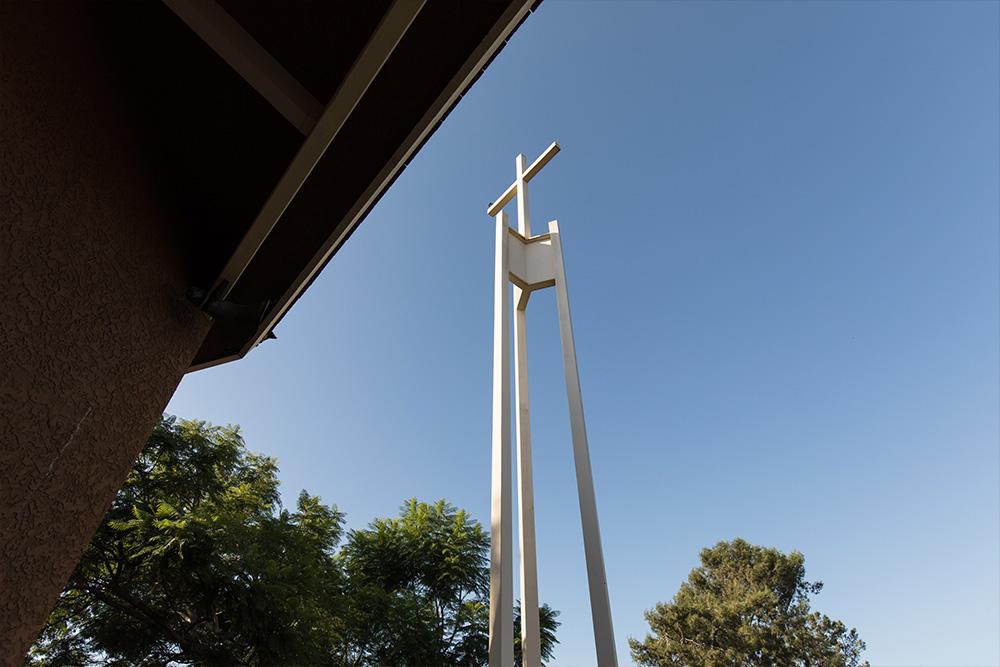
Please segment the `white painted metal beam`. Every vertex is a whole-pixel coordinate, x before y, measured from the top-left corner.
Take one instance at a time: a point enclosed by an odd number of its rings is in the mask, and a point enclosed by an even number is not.
[[[549,232],[552,240],[556,279],[555,288],[562,344],[565,376],[580,509],[597,659],[597,664],[603,667],[618,667],[606,575],[586,429],[564,263],[557,221],[551,221],[549,225]]]
[[[509,243],[509,276],[511,281],[527,294],[535,290],[554,285],[555,281],[553,249],[551,240],[547,234],[544,238],[534,237],[530,240],[526,240],[518,234],[511,233]]]
[[[530,428],[530,408],[528,394],[526,331],[526,307],[531,290],[518,287],[513,290],[516,304],[514,335],[515,357],[515,404],[517,408],[516,444],[518,468],[518,508],[521,609],[522,667],[541,667],[534,507],[532,454]],[[516,189],[518,230],[520,237],[531,238],[531,229],[525,173],[525,156],[519,153],[516,157]],[[528,282],[539,282],[538,277],[526,275],[539,272],[538,267],[551,266],[551,262],[537,257],[544,244],[532,244],[508,238],[508,243],[520,247],[523,264],[522,269]]]
[[[323,111],[323,105],[317,100],[230,15],[213,0],[163,0],[166,5],[278,111],[306,136],[312,131]]]
[[[501,209],[518,194],[518,184],[520,180],[526,183],[532,179],[560,150],[559,145],[554,141],[527,169],[523,171],[523,177],[515,180],[502,194],[497,200],[490,204],[487,210],[487,214],[491,217],[495,217],[498,211]],[[523,155],[518,156],[523,160]]]
[[[531,225],[528,207],[527,180],[525,170],[525,163],[526,157],[522,154],[518,154],[515,159],[516,169],[516,180],[515,178],[518,224],[518,232],[526,238],[531,238]]]
[[[527,297],[530,293],[515,287],[513,291],[516,306],[514,312],[514,361],[516,421],[516,444],[518,475],[519,574],[520,578],[522,667],[541,667],[539,611],[533,482],[533,472],[526,337],[526,313]]]
[[[496,238],[494,284],[493,412],[490,590],[488,660],[489,667],[512,667],[513,661],[512,480],[510,391],[510,322],[511,290],[508,280],[508,258],[509,238],[506,214],[501,211],[496,218]]]

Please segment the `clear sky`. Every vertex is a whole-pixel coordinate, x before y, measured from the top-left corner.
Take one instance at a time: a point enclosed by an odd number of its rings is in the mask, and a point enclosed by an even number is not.
[[[564,149],[530,186],[534,227],[560,219],[620,660],[629,665],[627,638],[645,634],[644,610],[673,595],[705,546],[731,537],[805,553],[808,578],[827,584],[813,606],[859,629],[874,667],[1000,665],[1000,235],[1000,52],[1000,4],[993,2],[607,2],[546,1],[504,50],[267,342],[242,361],[186,376],[168,408],[174,415],[242,425],[249,447],[278,457],[287,500],[304,488],[347,511],[351,528],[395,512],[406,497],[447,498],[489,525],[493,229],[484,209],[511,181],[518,151],[532,159],[554,139]],[[563,612],[555,665],[589,665],[594,659],[554,298],[551,290],[533,296],[528,315],[541,599]]]

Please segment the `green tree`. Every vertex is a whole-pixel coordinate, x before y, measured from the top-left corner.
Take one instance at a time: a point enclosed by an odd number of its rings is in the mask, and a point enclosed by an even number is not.
[[[276,461],[247,451],[238,429],[166,417],[159,422],[76,569],[27,659],[29,665],[345,665],[486,665],[489,537],[467,514],[443,501],[430,505],[410,500],[397,518],[376,519],[366,529],[351,532],[341,549],[343,514],[303,491],[293,512],[280,507]],[[540,609],[544,656],[551,659],[558,613],[546,605]]]
[[[854,629],[848,630],[844,624],[810,610],[809,596],[820,592],[823,584],[805,582],[804,556],[799,551],[786,555],[774,549],[755,546],[738,539],[701,550],[701,565],[693,569],[670,603],[659,603],[645,615],[653,631],[642,642],[629,638],[632,654],[638,664],[656,667],[869,667],[861,658],[865,645]]]
[[[488,631],[489,537],[477,521],[443,500],[430,504],[411,499],[404,504],[398,518],[376,519],[365,529],[351,532],[341,555],[348,581],[350,608],[346,625],[344,659],[351,664],[396,665],[446,664],[451,665],[482,665],[487,663]],[[557,613],[545,604],[539,609],[543,659],[551,659],[556,640]],[[519,661],[520,636],[515,640],[515,652]],[[519,610],[514,622],[519,634]]]
[[[342,531],[342,513],[303,492],[294,511],[280,509],[275,460],[248,452],[237,429],[165,418],[158,424],[59,599],[57,606],[28,657],[30,662],[49,665],[87,663],[150,665],[177,663],[221,665],[296,663],[327,664],[329,639],[339,634],[343,581],[333,553]]]

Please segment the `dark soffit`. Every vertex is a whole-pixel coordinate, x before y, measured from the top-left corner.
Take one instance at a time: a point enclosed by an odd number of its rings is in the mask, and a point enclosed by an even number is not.
[[[163,250],[182,257],[192,287],[208,288],[216,284],[268,197],[304,143],[304,136],[161,1],[124,0],[89,4],[90,24],[106,56],[107,75],[125,123],[129,124],[159,201],[172,221],[174,247]],[[216,321],[190,366],[193,370],[240,358],[265,337],[335,253],[540,0],[427,0],[346,122],[230,290],[227,298],[239,304],[272,303],[260,326]],[[220,6],[324,106],[331,98],[393,4],[390,0],[331,2],[324,0],[218,0]]]
[[[242,357],[272,329],[348,237],[468,88],[505,43],[529,11],[530,2],[503,0],[468,2],[464,0],[428,0],[347,121],[229,293],[228,299],[237,303],[271,302],[272,308],[259,328],[216,323],[191,365],[194,370]],[[321,86],[332,77],[343,77],[346,68],[341,64],[357,55],[338,52],[338,63],[325,65],[327,71],[311,70],[308,49],[321,49],[329,34],[315,27],[323,22],[307,13],[308,32],[271,23],[265,28],[237,12],[247,29],[320,99],[327,100],[337,85]],[[289,35],[299,37],[295,47],[284,52],[278,43],[287,44]],[[364,23],[365,32],[373,31],[375,23]],[[336,22],[335,13],[325,19]],[[463,69],[472,69],[462,78]]]

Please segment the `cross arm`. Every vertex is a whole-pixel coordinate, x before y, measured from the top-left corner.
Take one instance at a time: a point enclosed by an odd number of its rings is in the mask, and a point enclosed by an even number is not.
[[[525,182],[530,181],[560,150],[558,143],[554,142],[525,170],[521,178]],[[503,193],[497,200],[488,206],[487,213],[490,217],[495,217],[504,206],[516,196],[518,182],[516,179]]]

